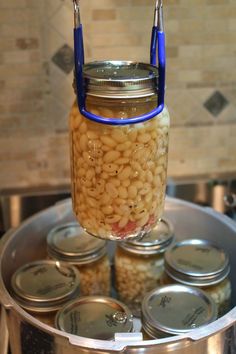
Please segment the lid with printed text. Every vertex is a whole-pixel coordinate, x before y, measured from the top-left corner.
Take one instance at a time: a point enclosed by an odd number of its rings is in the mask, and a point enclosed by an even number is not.
[[[115,334],[120,332],[125,333],[131,332],[133,329],[133,318],[132,314],[126,305],[110,297],[96,296],[91,296],[87,297],[82,297],[64,306],[57,314],[55,322],[56,328],[68,333],[89,338],[105,340],[113,340]]]
[[[170,245],[173,241],[174,237],[174,230],[172,225],[170,221],[164,218],[154,227],[154,228],[140,240],[136,240],[123,242],[118,245],[127,251],[135,254],[146,255],[152,255],[164,252]]]
[[[47,240],[48,251],[49,255],[58,260],[67,261],[71,263],[80,264],[86,264],[99,259],[105,255],[107,251],[106,248],[106,241],[100,239],[92,236],[85,232],[81,226],[78,223],[74,222],[60,225],[54,228],[50,231],[48,235]]]
[[[30,263],[27,264],[18,269],[13,275],[11,280],[11,284],[13,296],[22,307],[29,310],[37,312],[48,312],[57,310],[66,302],[70,300],[79,293],[79,273],[76,267],[61,262],[44,260]]]
[[[226,278],[229,273],[230,269],[229,259],[225,251],[210,241],[201,239],[190,239],[178,242],[168,249],[165,255],[165,271],[170,277],[177,281],[188,285],[201,286],[206,286],[216,284]]]
[[[158,338],[165,337],[169,335],[178,335],[186,333],[194,329],[213,322],[217,317],[217,308],[211,297],[201,289],[182,285],[175,284],[158,288],[147,294],[144,298],[142,304],[142,319],[144,331],[153,338]]]

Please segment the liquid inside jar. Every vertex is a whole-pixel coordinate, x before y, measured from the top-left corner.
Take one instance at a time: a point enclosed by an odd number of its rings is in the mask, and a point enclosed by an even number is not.
[[[70,119],[72,194],[74,212],[81,226],[91,235],[106,239],[121,240],[142,236],[147,232],[161,219],[164,206],[166,183],[168,152],[169,115],[166,107],[161,114],[146,122],[121,126],[111,126],[90,121],[80,114],[76,105],[73,106]],[[95,114],[108,118],[129,118],[149,112],[156,107],[157,97],[122,100],[87,97],[87,110]]]
[[[231,306],[231,292],[232,290],[231,283],[228,277],[223,280],[217,284],[207,286],[199,287],[200,288],[206,292],[213,300],[216,305],[218,313],[218,317],[220,317],[224,315],[230,310]],[[161,283],[162,285],[166,285],[178,283],[178,282],[174,280],[168,275],[164,272],[163,277],[162,275]],[[190,285],[193,286],[195,285]]]
[[[111,288],[111,278],[110,263],[108,258],[109,257],[105,256],[94,262],[88,264],[82,265],[77,265],[80,273],[80,292],[81,296],[87,296],[98,295],[109,296]]]
[[[126,304],[132,310],[135,315],[140,316],[140,305],[145,295],[150,291],[160,286],[164,271],[164,259],[163,254],[159,254],[146,256],[137,254],[138,255],[132,254],[118,247],[116,253],[115,260],[116,282],[116,287],[120,300]]]

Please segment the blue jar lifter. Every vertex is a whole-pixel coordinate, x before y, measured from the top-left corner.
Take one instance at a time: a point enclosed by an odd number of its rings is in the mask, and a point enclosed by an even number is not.
[[[163,5],[162,0],[157,0],[156,2],[154,16],[154,22],[152,30],[150,54],[150,64],[157,67],[157,52],[158,54],[158,80],[159,78],[157,97],[158,97],[157,106],[154,110],[142,115],[126,119],[106,118],[92,113],[86,110],[85,106],[86,96],[83,74],[84,58],[83,30],[80,17],[80,9],[79,0],[73,0],[74,6],[74,46],[75,68],[75,80],[77,95],[78,107],[81,114],[88,119],[93,121],[99,123],[117,126],[135,124],[150,120],[162,112],[164,108],[165,88],[166,57],[165,50],[165,36],[163,22]]]

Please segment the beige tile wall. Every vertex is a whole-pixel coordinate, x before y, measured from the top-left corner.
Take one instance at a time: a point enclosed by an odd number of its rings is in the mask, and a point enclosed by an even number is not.
[[[51,61],[56,52],[66,44],[73,48],[72,27],[73,23],[72,0],[9,0],[0,2],[0,190],[4,191],[16,187],[22,188],[47,187],[65,185],[69,184],[69,165],[67,119],[70,107],[74,99],[72,87],[72,71],[67,74]],[[169,177],[177,179],[206,178],[214,178],[220,175],[236,176],[236,146],[235,142],[236,126],[236,0],[164,0],[168,63],[167,72],[167,95],[166,100],[171,114],[172,122],[170,148]],[[152,24],[154,0],[81,0],[81,10],[84,27],[85,48],[87,61],[102,59],[123,59],[145,61],[149,61],[149,50],[150,34]],[[203,105],[215,91],[220,92],[228,102],[224,109],[215,117]],[[217,100],[214,105],[219,105]]]

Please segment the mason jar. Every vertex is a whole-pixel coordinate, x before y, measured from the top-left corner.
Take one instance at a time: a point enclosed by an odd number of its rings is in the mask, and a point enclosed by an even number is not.
[[[230,269],[229,259],[225,251],[209,241],[201,239],[192,239],[181,241],[169,248],[165,255],[165,274],[163,278],[164,285],[176,282],[201,288],[210,295],[215,302],[217,306],[219,316],[223,315],[230,310],[231,304],[231,283],[228,277]]]
[[[65,263],[46,260],[42,260],[26,264],[18,269],[12,276],[11,281],[12,296],[18,303],[18,304],[34,317],[48,325],[54,326],[56,312],[66,303],[79,295],[79,271],[74,267]]]
[[[56,328],[65,332],[87,338],[106,340],[114,340],[115,336],[115,333],[128,333],[133,331],[133,316],[130,310],[122,303],[110,297],[94,296],[82,297],[81,298],[71,302],[63,307],[57,314],[55,322]]]
[[[120,300],[128,305],[134,314],[138,316],[140,313],[141,302],[146,293],[155,288],[161,285],[161,281],[164,271],[164,253],[173,240],[174,233],[172,224],[166,219],[162,218],[161,222],[150,232],[143,239],[135,241],[127,241],[118,244],[115,255],[115,277],[116,289]]]
[[[178,284],[165,286],[153,290],[144,297],[142,304],[142,322],[145,339],[153,339],[164,338],[169,336],[185,334],[195,329],[208,324],[216,320],[217,316],[217,309],[215,304],[211,297],[207,293],[200,289]]]
[[[121,240],[142,236],[151,230],[162,217],[165,196],[168,154],[169,127],[170,121],[166,106],[158,116],[139,124],[112,125],[112,121],[115,117],[120,120],[139,116],[151,111],[156,108],[157,104],[158,69],[148,64],[115,61],[117,62],[97,62],[84,65],[84,76],[87,94],[86,99],[86,109],[90,112],[106,118],[109,124],[101,124],[88,119],[79,113],[76,103],[73,108],[70,117],[70,138],[72,189],[73,209],[80,224],[90,234],[104,239]]]
[[[47,238],[47,247],[49,256],[55,260],[66,262],[75,266],[78,268],[80,276],[80,292],[81,296],[100,295],[109,296],[111,289],[111,270],[109,258],[107,252],[106,241],[93,237],[85,232],[78,223],[74,222],[60,225],[57,226],[50,231]]]

